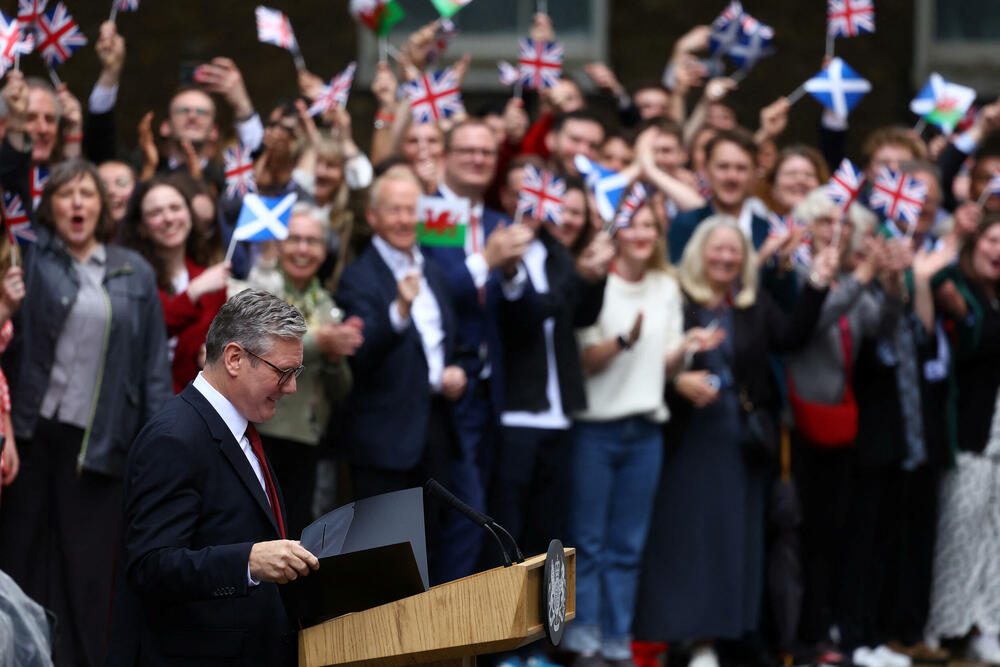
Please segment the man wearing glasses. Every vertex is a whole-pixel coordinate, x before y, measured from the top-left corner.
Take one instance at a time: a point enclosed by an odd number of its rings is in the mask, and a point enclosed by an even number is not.
[[[296,377],[302,372],[302,337],[307,329],[299,310],[265,291],[246,290],[229,299],[216,316],[207,335],[206,369],[147,424],[131,448],[125,478],[124,570],[129,596],[137,596],[143,611],[138,614],[117,597],[115,628],[130,625],[120,617],[127,615],[134,627],[113,636],[111,654],[142,664],[196,664],[295,665],[296,636],[276,587],[319,568],[318,559],[287,534],[283,498],[254,424],[273,418],[278,400],[296,391]],[[139,636],[137,649],[125,636]]]

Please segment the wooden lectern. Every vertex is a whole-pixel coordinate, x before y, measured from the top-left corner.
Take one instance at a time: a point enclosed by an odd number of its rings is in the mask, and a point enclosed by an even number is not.
[[[473,665],[477,654],[511,650],[541,638],[545,635],[542,613],[542,581],[546,556],[542,554],[508,567],[500,567],[435,587],[423,593],[360,612],[347,614],[305,629],[299,633],[299,667],[318,667],[338,665],[354,665],[366,667],[391,667],[427,664]],[[566,622],[575,617],[575,548],[565,548],[567,593],[566,600]]]

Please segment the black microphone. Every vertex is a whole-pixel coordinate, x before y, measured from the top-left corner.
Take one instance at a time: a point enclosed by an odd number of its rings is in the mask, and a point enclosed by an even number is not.
[[[430,477],[424,486],[426,492],[444,502],[490,533],[499,545],[504,559],[505,566],[510,566],[512,561],[501,538],[494,529],[495,528],[507,536],[514,548],[517,558],[517,562],[523,562],[524,558],[518,546],[511,535],[493,519],[489,516],[477,510],[461,500],[434,479]]]

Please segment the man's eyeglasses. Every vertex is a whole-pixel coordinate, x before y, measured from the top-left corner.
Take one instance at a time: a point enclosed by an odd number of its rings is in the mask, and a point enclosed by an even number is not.
[[[256,354],[244,348],[246,353],[264,363],[276,372],[279,376],[278,383],[278,387],[284,386],[291,377],[298,378],[304,369],[304,365],[300,365],[296,368],[282,369]]]
[[[192,113],[198,116],[205,117],[211,116],[214,112],[210,109],[187,106],[176,106],[171,109],[172,114],[183,116]]]

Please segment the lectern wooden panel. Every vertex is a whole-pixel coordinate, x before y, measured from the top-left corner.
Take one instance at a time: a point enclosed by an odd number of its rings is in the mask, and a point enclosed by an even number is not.
[[[527,559],[522,563],[494,569],[432,588],[426,592],[361,612],[347,614],[301,631],[299,635],[299,667],[321,667],[337,665],[355,665],[359,667],[392,667],[458,660],[479,654],[510,650],[539,639],[545,635],[541,604],[543,571],[546,558],[544,554]],[[575,617],[575,549],[566,547],[567,621]]]

